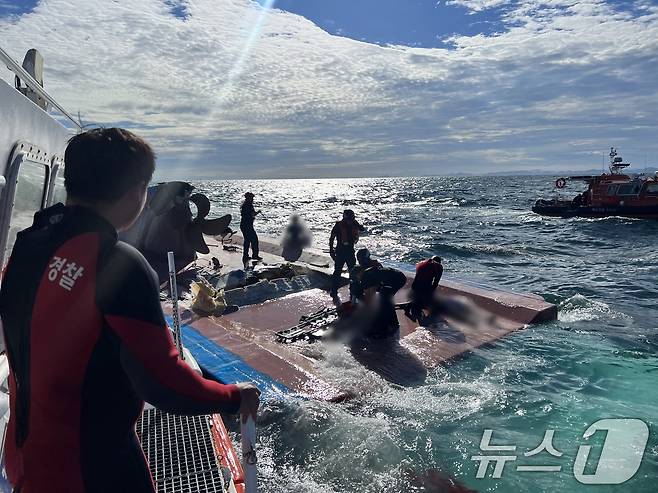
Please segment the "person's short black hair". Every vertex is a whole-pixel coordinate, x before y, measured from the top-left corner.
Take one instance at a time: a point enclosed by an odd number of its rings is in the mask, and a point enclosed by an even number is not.
[[[65,152],[65,188],[69,197],[92,201],[102,201],[111,202],[117,200],[133,187],[142,183],[150,183],[155,167],[155,154],[148,143],[128,130],[117,128],[96,128],[76,135],[70,139]]]

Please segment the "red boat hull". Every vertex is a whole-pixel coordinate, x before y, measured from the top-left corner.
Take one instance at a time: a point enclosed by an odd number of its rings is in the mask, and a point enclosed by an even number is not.
[[[535,204],[532,209],[535,213],[546,216],[567,218],[573,217],[599,218],[612,216],[642,219],[658,219],[658,205],[648,206],[627,206],[615,205],[583,206],[574,206],[571,201],[550,201],[538,200]]]

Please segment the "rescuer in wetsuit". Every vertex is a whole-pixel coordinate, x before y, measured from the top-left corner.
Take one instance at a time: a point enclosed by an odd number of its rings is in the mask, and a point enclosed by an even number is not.
[[[381,263],[371,257],[369,250],[365,248],[361,248],[356,254],[357,265],[350,270],[350,293],[352,302],[361,301],[365,301],[367,288],[378,287],[376,282],[374,282],[374,277],[370,274],[383,268]],[[368,283],[366,283],[364,277],[366,275]]]
[[[226,385],[201,377],[180,359],[160,306],[158,283],[154,272],[137,249],[117,240],[117,232],[130,226],[142,210],[155,163],[154,153],[146,142],[127,131],[111,128],[90,130],[72,137],[66,150],[65,185],[68,197],[66,205],[58,204],[36,213],[32,227],[18,233],[0,290],[0,310],[9,364],[10,416],[5,442],[5,462],[8,479],[16,492],[81,493],[152,493],[156,490],[135,432],[135,424],[146,401],[164,410],[179,414],[201,414],[218,412],[256,414],[260,391],[251,384]]]
[[[437,255],[419,262],[416,266],[416,274],[411,287],[411,304],[405,309],[405,313],[413,320],[418,320],[423,313],[423,309],[432,305],[434,294],[438,286],[443,273],[442,259]]]
[[[243,237],[243,262],[246,263],[250,258],[254,260],[263,260],[259,255],[259,243],[257,234],[254,228],[254,223],[255,217],[262,211],[256,211],[253,204],[254,194],[250,192],[246,192],[244,195],[245,199],[241,207],[241,216],[240,227]],[[252,251],[251,258],[249,255],[249,251],[250,247]]]
[[[356,264],[354,245],[359,240],[359,233],[366,229],[356,221],[354,212],[347,208],[343,213],[343,217],[341,221],[336,222],[331,231],[329,243],[330,255],[335,263],[335,267],[332,280],[331,296],[336,298],[340,285],[342,269],[346,264],[350,273]]]
[[[362,248],[355,254],[359,264],[353,269],[351,277],[351,292],[353,299],[376,307],[375,316],[369,327],[365,328],[365,336],[379,338],[392,336],[400,329],[395,309],[394,296],[406,284],[406,277],[404,273],[394,268],[385,267],[378,261],[372,258],[368,249]],[[379,296],[373,305],[374,292],[379,292]]]

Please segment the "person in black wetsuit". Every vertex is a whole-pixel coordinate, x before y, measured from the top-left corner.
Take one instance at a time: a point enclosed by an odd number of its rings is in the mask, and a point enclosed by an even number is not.
[[[354,245],[359,240],[359,233],[366,229],[356,221],[354,212],[347,208],[343,213],[343,219],[335,224],[331,231],[329,243],[330,255],[335,262],[335,266],[332,281],[331,293],[332,297],[336,298],[340,285],[342,269],[346,264],[350,273],[356,264]]]
[[[353,269],[351,277],[351,294],[355,302],[363,302],[371,305],[375,303],[376,308],[375,317],[365,333],[369,337],[380,338],[394,336],[399,330],[399,324],[395,308],[394,296],[406,283],[407,279],[404,273],[396,269],[384,266],[378,261],[372,258],[368,249],[362,248],[355,254],[359,264]],[[374,299],[375,293],[379,293],[378,298]]]
[[[256,211],[253,204],[254,194],[250,192],[246,192],[244,195],[245,199],[241,207],[241,216],[240,227],[243,237],[243,262],[247,262],[250,258],[254,260],[263,260],[259,255],[259,246],[258,237],[254,228],[254,223],[255,217],[262,211]],[[249,255],[249,251],[251,247],[252,252],[251,258]]]
[[[352,268],[350,272],[350,289],[351,301],[355,302],[360,301],[364,301],[366,297],[366,288],[376,287],[372,279],[372,273],[383,268],[382,264],[371,257],[369,250],[365,248],[361,248],[356,254],[357,265]],[[367,277],[368,284],[366,284],[364,277]]]
[[[127,228],[139,216],[156,161],[148,144],[124,129],[93,129],[73,137],[66,150],[65,186],[68,196],[66,205],[58,204],[36,213],[32,227],[18,233],[0,290],[0,310],[10,370],[10,417],[5,442],[5,462],[8,479],[16,491],[59,493],[155,493],[155,487],[135,432],[135,424],[146,401],[164,410],[180,414],[200,414],[220,412],[256,414],[260,391],[251,384],[226,385],[201,377],[180,359],[160,306],[157,277],[144,258],[135,248],[117,240],[117,231]]]

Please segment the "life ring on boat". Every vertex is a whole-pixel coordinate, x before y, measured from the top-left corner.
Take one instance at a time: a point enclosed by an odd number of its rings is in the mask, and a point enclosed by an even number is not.
[[[566,185],[566,179],[564,178],[558,178],[555,183],[556,188],[561,189],[565,187]]]

